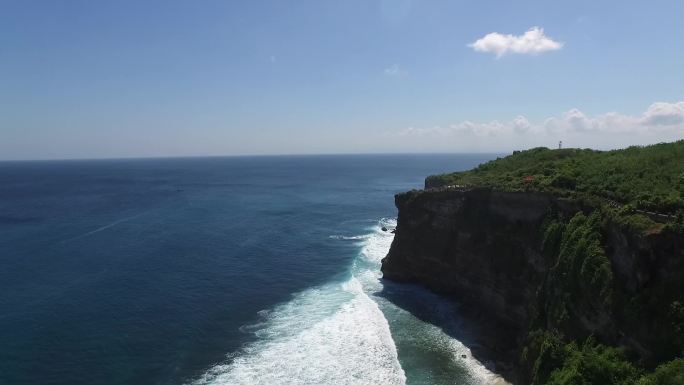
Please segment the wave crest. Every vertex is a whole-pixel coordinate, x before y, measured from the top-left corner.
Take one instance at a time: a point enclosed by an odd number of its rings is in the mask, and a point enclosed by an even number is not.
[[[243,326],[240,331],[253,333],[258,337],[257,341],[247,346],[228,363],[213,367],[194,383],[199,384],[330,384],[355,385],[378,384],[399,385],[405,383],[406,377],[401,367],[387,321],[377,304],[363,290],[369,284],[368,279],[377,281],[376,273],[371,273],[369,265],[366,269],[353,269],[351,278],[345,282],[330,284],[310,289],[296,295],[292,300],[269,311],[260,312],[261,322]],[[385,238],[392,235],[380,230],[378,225],[370,234],[347,238],[366,241],[365,250],[379,241],[388,246]]]

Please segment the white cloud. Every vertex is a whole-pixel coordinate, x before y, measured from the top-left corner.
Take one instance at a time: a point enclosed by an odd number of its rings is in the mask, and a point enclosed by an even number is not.
[[[680,125],[684,123],[684,102],[672,103],[658,102],[652,104],[644,114],[643,121],[644,124],[657,125],[657,126]]]
[[[525,133],[529,132],[533,128],[530,122],[525,117],[520,115],[514,119],[513,118],[512,125],[513,131],[517,133]]]
[[[578,132],[592,131],[598,129],[598,121],[595,119],[588,118],[583,112],[575,108],[563,113],[563,122],[568,125],[569,130],[580,131]]]
[[[534,55],[549,51],[558,50],[563,47],[563,43],[554,40],[545,35],[543,28],[537,27],[532,27],[522,35],[503,34],[496,32],[490,33],[468,45],[478,52],[494,53],[498,58],[509,53],[526,54],[530,54]]]
[[[408,72],[400,67],[398,64],[393,64],[393,65],[385,69],[384,70],[384,74],[388,76],[397,77],[404,76],[408,74]]]
[[[444,126],[436,126],[425,128],[418,128],[412,127],[399,132],[399,135],[405,135],[429,137],[460,137],[464,136],[487,137],[507,136],[516,137],[578,135],[611,135],[618,134],[631,135],[635,134],[646,135],[652,134],[665,135],[669,138],[680,139],[684,136],[684,101],[672,103],[662,102],[653,103],[645,112],[637,116],[611,112],[590,117],[575,107],[558,116],[553,116],[536,123],[532,123],[525,117],[521,115],[509,121],[502,121],[479,122],[465,121]]]

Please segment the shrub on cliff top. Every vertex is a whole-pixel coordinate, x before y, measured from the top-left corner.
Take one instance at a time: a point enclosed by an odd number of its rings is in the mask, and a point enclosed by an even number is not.
[[[537,148],[516,152],[509,156],[485,163],[469,171],[433,176],[428,178],[430,186],[449,185],[464,185],[493,187],[505,190],[535,190],[575,196],[584,194],[617,201],[622,204],[633,204],[637,209],[671,213],[684,208],[684,139],[673,143],[664,143],[642,147],[635,146],[620,150],[602,151],[571,149],[552,150],[545,148]]]

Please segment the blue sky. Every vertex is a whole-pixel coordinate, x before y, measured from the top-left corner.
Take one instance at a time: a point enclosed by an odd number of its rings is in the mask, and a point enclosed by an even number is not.
[[[509,151],[539,145],[554,146],[561,139],[569,146],[609,148],[684,138],[684,1],[390,1],[368,0],[330,1],[62,1],[0,0],[0,159],[98,158],[107,157],[317,153]],[[526,31],[539,26],[532,42],[524,39]]]

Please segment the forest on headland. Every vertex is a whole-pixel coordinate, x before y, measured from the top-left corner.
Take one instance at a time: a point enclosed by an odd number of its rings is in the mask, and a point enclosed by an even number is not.
[[[614,262],[608,257],[610,247],[606,237],[616,226],[640,239],[663,234],[680,248],[684,229],[684,139],[676,142],[634,147],[610,151],[534,148],[484,163],[472,170],[432,176],[426,178],[426,189],[456,189],[489,188],[501,191],[529,191],[547,193],[566,199],[584,202],[583,207],[592,209],[567,217],[552,212],[540,230],[544,255],[555,263],[548,273],[546,284],[538,291],[539,302],[534,304],[536,316],[529,327],[519,363],[528,383],[535,385],[684,385],[684,278],[680,268],[670,271],[667,279],[655,279],[636,290],[626,290],[615,274]],[[646,360],[635,351],[620,344],[608,344],[593,336],[577,338],[579,319],[588,315],[614,317],[627,330],[640,330],[641,338],[649,341],[652,355]],[[675,249],[670,256],[681,259],[681,249]],[[680,260],[671,263],[680,267],[684,263]],[[623,336],[627,342],[632,336]]]
[[[506,191],[533,191],[546,192],[569,198],[586,200],[595,206],[603,206],[622,221],[642,230],[659,230],[665,227],[681,231],[684,218],[684,140],[671,143],[663,143],[646,146],[634,146],[623,149],[608,151],[569,148],[561,149],[535,148],[523,151],[514,151],[512,155],[486,162],[471,170],[431,176],[426,179],[426,186],[433,187],[455,186],[464,187],[489,187]]]

